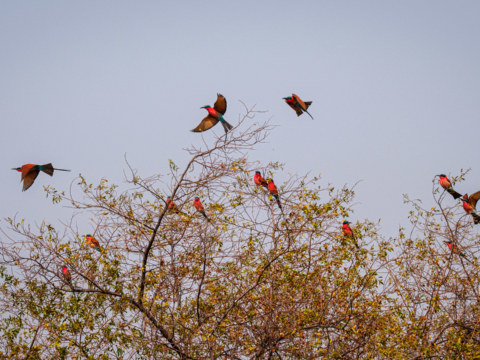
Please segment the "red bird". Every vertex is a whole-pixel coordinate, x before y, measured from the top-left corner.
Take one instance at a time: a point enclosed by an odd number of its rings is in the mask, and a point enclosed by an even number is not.
[[[477,202],[480,198],[480,191],[477,192],[469,196],[466,194],[461,198],[463,207],[464,209],[467,213],[472,215],[474,222],[474,224],[479,224],[480,222],[480,216],[475,212]]]
[[[458,247],[451,241],[444,241],[444,242],[452,252],[457,254],[462,257],[465,257],[465,255],[459,251]]]
[[[93,237],[92,235],[88,234],[84,236],[86,237],[85,238],[87,243],[90,247],[94,248],[98,251],[101,252],[101,248],[98,240]]]
[[[275,198],[280,209],[283,211],[279,198],[278,191],[276,186],[274,183],[273,179],[268,179],[268,189],[269,191]]]
[[[199,198],[200,197],[195,197],[194,204],[194,206],[198,212],[200,212],[207,220],[207,221],[209,220],[206,214],[203,206]]]
[[[343,232],[343,236],[352,238],[355,242],[354,241],[355,246],[359,249],[356,238],[352,230],[349,225],[351,223],[344,219],[342,228]]]
[[[259,170],[255,172],[254,180],[255,184],[259,187],[263,187],[268,188],[268,184],[267,182],[262,176]]]
[[[297,117],[303,114],[303,112],[306,112],[313,120],[313,117],[309,114],[307,110],[312,103],[311,101],[307,102],[303,102],[297,95],[293,94],[291,95],[293,96],[283,98],[288,105],[297,113]]]
[[[42,165],[30,164],[26,164],[21,167],[11,169],[22,173],[21,181],[23,181],[23,190],[21,191],[26,191],[34,182],[38,175],[41,170],[52,177],[54,173],[54,170],[65,171],[69,171],[71,170],[58,169],[54,168],[50,162],[49,164]]]
[[[67,267],[63,266],[62,269],[63,276],[66,281],[71,284],[71,278],[72,280],[71,274],[68,269]]]
[[[168,211],[170,211],[179,214],[186,215],[186,214],[178,210],[178,208],[176,204],[171,198],[172,197],[168,196],[166,203]]]
[[[454,199],[456,199],[461,198],[461,194],[460,194],[454,190],[453,190],[451,181],[449,180],[445,174],[439,174],[441,175],[437,175],[440,177],[439,182],[443,189],[444,189],[454,197]]]

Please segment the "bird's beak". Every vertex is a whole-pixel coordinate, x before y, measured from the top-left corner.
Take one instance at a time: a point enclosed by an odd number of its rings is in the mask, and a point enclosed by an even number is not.
[[[12,168],[11,170],[18,170],[16,168]]]
[[[285,98],[281,98],[285,100],[288,98],[284,97]]]

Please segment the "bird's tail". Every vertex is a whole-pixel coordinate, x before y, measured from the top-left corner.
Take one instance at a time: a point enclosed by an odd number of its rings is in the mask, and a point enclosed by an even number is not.
[[[452,188],[450,187],[451,188],[447,188],[446,191],[453,196],[454,199],[457,199],[462,197],[462,195],[457,192]]]
[[[96,250],[99,252],[101,252],[101,249],[97,247]]]
[[[278,194],[273,194],[273,196],[274,196],[279,207],[282,211],[283,213],[283,210],[279,199]]]
[[[226,121],[225,120],[221,122],[225,131],[225,133],[229,133],[227,132],[229,131],[234,127]]]
[[[304,102],[305,105],[307,109],[308,109],[311,104],[312,104],[312,101],[307,101],[309,102]]]
[[[206,211],[201,211],[201,213],[205,218],[208,222],[210,221],[205,212]]]
[[[310,113],[306,110],[303,111],[306,112],[312,119],[313,121],[313,118]]]
[[[478,214],[474,213],[472,213],[473,221],[474,219],[474,224],[479,224],[480,222],[480,216]]]
[[[40,168],[43,172],[51,176],[53,176],[54,170],[55,170],[52,165],[51,163],[43,165]]]

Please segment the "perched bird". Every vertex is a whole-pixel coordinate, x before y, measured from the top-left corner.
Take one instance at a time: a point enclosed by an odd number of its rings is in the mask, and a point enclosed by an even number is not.
[[[343,236],[352,238],[354,241],[355,246],[359,249],[356,238],[352,230],[349,225],[351,223],[344,219],[342,228],[343,232]]]
[[[179,214],[186,215],[186,214],[178,210],[178,208],[176,204],[172,199],[171,201],[171,196],[168,196],[166,202],[168,212],[169,211]]]
[[[62,269],[63,276],[66,281],[71,284],[71,278],[72,280],[71,274],[68,269],[67,267],[63,266]]]
[[[206,105],[200,108],[205,108],[209,113],[195,129],[191,130],[193,132],[202,132],[208,130],[214,126],[220,121],[226,133],[233,128],[223,117],[226,111],[227,107],[227,102],[224,96],[220,94],[217,94],[217,99],[215,103],[213,109],[210,105]]]
[[[467,213],[472,215],[475,224],[479,224],[480,222],[480,217],[476,212],[476,205],[478,201],[480,198],[480,191],[477,192],[469,196],[466,194],[461,198],[463,207],[464,209]]]
[[[11,169],[22,173],[21,181],[23,181],[23,191],[25,191],[31,187],[38,175],[40,171],[42,171],[51,176],[53,176],[54,170],[65,171],[69,171],[71,170],[59,169],[53,168],[52,164],[51,163],[43,165],[26,164],[21,167]]]
[[[194,204],[194,206],[198,212],[200,212],[209,222],[209,220],[205,212],[203,205],[200,200],[199,197],[195,197]]]
[[[276,186],[274,183],[273,179],[268,179],[267,181],[268,185],[268,189],[269,191],[275,198],[280,209],[283,211],[279,198],[278,191]]]
[[[98,240],[93,237],[92,235],[88,234],[84,236],[86,237],[85,238],[87,243],[90,247],[94,248],[98,251],[101,252],[101,248]]]
[[[262,176],[260,171],[256,171],[254,176],[254,180],[255,184],[259,187],[263,187],[268,188],[268,184],[267,182]]]
[[[458,246],[456,245],[451,241],[444,241],[444,242],[452,252],[457,254],[462,257],[465,257],[465,255],[459,251]]]
[[[303,114],[303,112],[305,112],[313,119],[311,115],[307,110],[312,103],[311,101],[307,102],[303,102],[297,95],[293,94],[291,95],[293,96],[283,98],[288,105],[297,113],[297,117]]]
[[[445,174],[439,174],[441,175],[436,175],[440,177],[439,182],[442,187],[443,188],[456,199],[460,198],[463,196],[462,195],[455,191],[452,187],[451,181],[449,180]]]

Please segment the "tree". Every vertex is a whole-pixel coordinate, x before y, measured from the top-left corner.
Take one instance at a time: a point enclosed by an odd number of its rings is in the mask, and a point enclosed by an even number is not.
[[[319,177],[291,175],[284,181],[283,165],[276,163],[261,165],[247,155],[257,144],[263,143],[273,128],[267,123],[250,125],[249,120],[259,113],[249,109],[225,142],[219,137],[212,147],[204,142],[204,149],[189,147],[191,160],[182,170],[170,160],[170,173],[141,179],[132,167],[124,192],[104,179],[95,187],[81,176],[79,186],[85,196],[80,200],[50,188],[45,189],[55,203],[67,203],[91,216],[95,229],[93,236],[101,242],[101,252],[88,246],[73,219],[60,231],[47,222],[34,229],[20,220],[8,219],[10,227],[2,240],[2,282],[0,301],[3,313],[0,323],[2,356],[11,359],[224,359],[410,358],[473,353],[477,350],[476,310],[472,292],[478,277],[471,281],[476,265],[457,266],[458,256],[438,247],[431,251],[427,239],[449,235],[445,230],[454,223],[458,225],[455,241],[462,239],[462,250],[472,262],[470,242],[476,241],[466,217],[456,220],[456,207],[426,212],[416,202],[412,218],[416,230],[430,229],[423,239],[407,239],[402,229],[398,238],[386,240],[379,233],[378,224],[367,220],[351,224],[356,238],[343,236],[341,222],[353,213],[354,189],[318,186]],[[266,189],[255,185],[252,180],[255,170],[262,170],[265,177],[276,179],[282,210]],[[448,329],[442,313],[453,314],[453,310],[442,307],[453,300],[442,298],[454,290],[456,294],[456,311],[461,310],[464,317]],[[204,205],[208,220],[194,209],[194,197],[199,197]],[[448,220],[436,234],[431,231],[436,215]],[[66,265],[72,276],[71,282],[62,275],[61,267]],[[176,203],[176,209],[165,205],[168,195]],[[453,342],[458,334],[462,335],[460,342]],[[437,199],[439,205],[445,200],[443,195]]]

